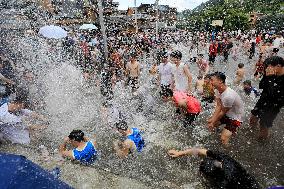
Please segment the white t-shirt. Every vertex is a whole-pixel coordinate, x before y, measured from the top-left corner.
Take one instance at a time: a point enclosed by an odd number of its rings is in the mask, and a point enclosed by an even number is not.
[[[244,113],[244,105],[242,100],[238,93],[236,92],[232,89],[228,87],[227,88],[221,95],[216,89],[215,92],[216,98],[220,98],[221,102],[223,107],[227,108],[231,108],[230,109],[226,114],[226,116],[234,120],[242,121],[242,120]]]
[[[173,72],[175,84],[175,90],[179,91],[188,92],[189,87],[188,78],[185,73],[184,70],[184,69],[186,65],[183,63],[179,63],[181,64],[177,67],[176,65],[173,65]]]
[[[8,112],[8,103],[3,104],[0,108],[0,123],[17,123],[21,122],[21,118],[20,117],[15,115]]]
[[[29,131],[27,127],[22,121],[21,117],[10,113],[8,111],[8,104],[6,103],[0,107],[0,130],[2,135],[4,139],[11,141],[13,143],[25,144],[29,144],[30,142]],[[24,109],[24,110],[20,112],[25,116],[31,113],[32,112]]]
[[[275,48],[279,48],[283,43],[283,38],[281,38],[277,37],[273,42],[273,47]]]
[[[173,74],[172,69],[172,64],[170,63],[166,63],[168,64],[161,63],[158,67],[158,71],[160,75],[161,83],[161,85],[170,85],[172,82],[172,78]]]

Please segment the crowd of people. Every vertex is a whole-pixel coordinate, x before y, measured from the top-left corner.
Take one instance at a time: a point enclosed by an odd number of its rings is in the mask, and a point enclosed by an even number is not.
[[[255,33],[221,32],[217,33],[201,32],[194,33],[182,31],[164,31],[157,36],[152,32],[126,33],[116,33],[108,36],[108,58],[104,57],[103,43],[100,34],[87,32],[72,34],[65,39],[63,44],[65,53],[69,56],[75,58],[85,80],[94,80],[96,85],[100,86],[104,101],[102,105],[106,119],[115,118],[111,121],[110,127],[115,129],[123,136],[123,140],[114,142],[114,149],[119,157],[127,157],[131,154],[141,152],[147,143],[140,129],[129,127],[127,121],[123,117],[124,112],[115,109],[110,101],[113,97],[114,89],[119,82],[123,88],[128,88],[134,96],[141,85],[141,70],[149,66],[149,77],[154,77],[154,84],[159,91],[162,101],[171,102],[176,114],[182,121],[185,128],[192,126],[204,108],[209,104],[215,104],[215,108],[211,116],[207,118],[207,128],[212,131],[224,124],[221,131],[221,143],[226,147],[230,145],[230,139],[236,136],[239,129],[246,120],[244,120],[244,103],[238,90],[230,86],[241,87],[244,94],[259,99],[251,112],[250,123],[253,128],[259,125],[260,131],[259,138],[266,141],[269,136],[269,130],[273,126],[273,122],[283,106],[284,100],[284,59],[278,55],[279,49],[283,47],[283,34],[273,35],[266,33]],[[22,82],[18,84],[18,80],[13,69],[13,63],[2,54],[0,62],[0,90],[1,94],[0,113],[0,129],[1,139],[9,140],[13,143],[28,144],[33,130],[43,129],[47,126],[31,124],[26,117],[38,118],[42,119],[44,124],[48,125],[48,121],[42,116],[31,111],[38,104],[32,104],[29,100],[29,89]],[[177,157],[183,155],[198,155],[206,157],[200,166],[200,171],[221,188],[260,188],[257,183],[238,162],[226,155],[218,152],[202,149],[189,149],[184,151],[169,150],[168,154],[172,157]],[[96,161],[98,155],[96,142],[86,137],[82,130],[73,130],[59,147],[59,151],[62,156],[89,165]],[[238,63],[239,56],[246,56],[251,62],[257,59],[253,67],[254,73],[248,73],[243,63],[238,64],[234,82],[229,85],[227,81],[228,74],[215,70],[216,62],[216,57],[222,57],[224,63],[230,64],[230,58]],[[174,49],[172,45],[181,43],[187,46],[189,56],[187,56],[178,49]],[[143,65],[143,57],[153,56],[155,61],[152,65]],[[253,75],[253,83],[259,82],[259,88],[252,86],[252,80],[246,80],[245,74]],[[26,72],[21,80],[29,81],[30,72]],[[199,73],[193,73],[190,68],[195,63]],[[103,66],[102,62],[106,62],[108,66]],[[72,148],[68,150],[68,144],[71,144]]]

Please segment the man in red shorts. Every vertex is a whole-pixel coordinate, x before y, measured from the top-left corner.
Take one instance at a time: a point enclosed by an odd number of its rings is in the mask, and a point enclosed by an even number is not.
[[[232,135],[236,133],[237,129],[241,124],[244,111],[244,107],[243,102],[238,94],[232,89],[225,84],[226,77],[223,73],[219,72],[214,72],[216,73],[212,74],[211,79],[212,84],[216,90],[215,98],[216,102],[217,105],[216,105],[214,114],[208,119],[208,126],[210,130],[212,130],[216,127],[222,124],[226,125],[222,131],[221,136],[221,140],[224,145],[227,146],[230,138]]]

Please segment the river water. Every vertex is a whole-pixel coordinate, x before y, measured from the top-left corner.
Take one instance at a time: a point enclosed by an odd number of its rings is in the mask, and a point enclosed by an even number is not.
[[[246,107],[245,111],[246,119],[236,136],[232,138],[230,147],[225,149],[221,146],[219,133],[209,133],[206,127],[206,120],[212,111],[212,106],[205,108],[192,127],[184,128],[179,120],[174,115],[175,110],[172,104],[163,102],[159,97],[157,87],[151,83],[152,78],[148,74],[148,67],[153,61],[151,54],[145,59],[141,58],[143,66],[141,82],[137,95],[133,95],[126,89],[117,85],[113,101],[127,116],[127,121],[130,127],[144,128],[144,135],[147,145],[141,154],[122,160],[117,158],[112,148],[113,141],[119,138],[119,134],[107,126],[101,115],[101,106],[102,98],[98,88],[94,84],[85,82],[80,71],[75,65],[75,60],[67,59],[59,44],[51,42],[32,34],[26,34],[13,31],[3,32],[2,37],[1,49],[9,56],[14,55],[19,69],[31,69],[37,77],[34,84],[36,89],[42,93],[34,98],[44,99],[44,105],[38,110],[50,119],[50,124],[47,129],[33,134],[33,142],[27,146],[20,145],[0,144],[1,151],[25,155],[29,159],[48,169],[59,166],[61,170],[61,179],[76,188],[205,188],[198,172],[199,164],[199,159],[195,157],[184,157],[172,160],[166,153],[170,148],[181,149],[192,147],[202,147],[222,151],[229,154],[241,163],[260,183],[264,188],[274,185],[284,185],[284,168],[283,151],[284,135],[283,126],[284,121],[283,110],[279,114],[272,129],[272,137],[265,143],[258,142],[256,138],[257,129],[251,129],[248,125],[248,116],[256,100],[242,95]],[[90,137],[96,136],[100,157],[93,167],[80,166],[67,161],[61,162],[56,151],[66,135],[75,128],[81,129]],[[246,77],[250,80],[256,58],[250,61],[243,54],[239,54],[239,58],[236,62],[229,56],[229,63],[224,63],[218,57],[213,69],[226,72],[228,85],[237,90],[239,89],[231,84],[233,80],[238,63],[243,62],[247,71]],[[188,51],[186,46],[179,44],[172,47],[183,51],[183,61],[188,62]],[[42,157],[40,147],[45,144],[51,156],[50,160],[46,160]],[[195,80],[198,72],[196,65],[188,64]],[[284,54],[281,50],[280,55]]]

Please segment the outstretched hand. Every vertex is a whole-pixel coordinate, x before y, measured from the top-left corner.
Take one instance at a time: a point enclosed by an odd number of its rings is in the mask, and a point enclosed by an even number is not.
[[[179,157],[180,156],[179,151],[175,150],[169,150],[168,153],[169,156],[174,157]]]
[[[213,132],[215,128],[213,122],[210,122],[207,124],[209,131]]]

